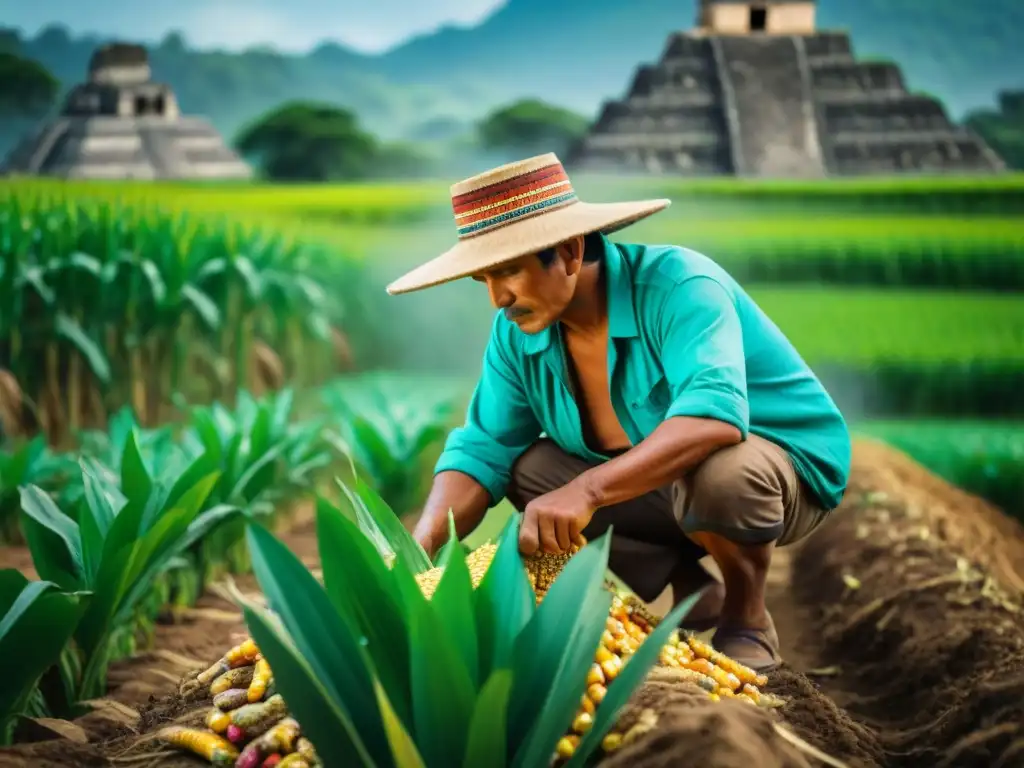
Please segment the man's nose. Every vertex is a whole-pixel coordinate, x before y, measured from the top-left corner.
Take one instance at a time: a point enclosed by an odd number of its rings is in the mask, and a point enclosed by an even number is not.
[[[505,290],[499,285],[492,281],[488,281],[488,290],[491,302],[494,307],[498,309],[505,309],[513,304],[514,298],[509,291]]]

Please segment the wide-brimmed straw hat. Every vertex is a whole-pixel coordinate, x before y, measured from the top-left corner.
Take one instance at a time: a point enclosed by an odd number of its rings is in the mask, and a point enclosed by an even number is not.
[[[559,244],[574,237],[600,231],[606,234],[619,230],[668,206],[670,200],[658,199],[609,203],[588,203],[578,199],[566,171],[554,153],[547,153],[493,169],[454,184],[450,189],[459,242],[443,254],[415,268],[387,286],[388,294],[408,293],[459,279]]]

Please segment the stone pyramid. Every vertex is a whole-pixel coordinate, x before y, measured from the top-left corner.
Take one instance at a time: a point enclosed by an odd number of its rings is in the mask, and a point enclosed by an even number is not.
[[[939,100],[907,91],[898,63],[857,61],[848,33],[816,30],[814,0],[700,0],[697,28],[672,35],[659,63],[638,68],[626,98],[606,103],[587,135],[570,151],[567,162],[582,170],[642,172],[673,175],[811,178],[838,175],[953,173],[987,173],[1005,171],[1005,164],[976,134],[951,122]]]
[[[90,60],[88,81],[71,89],[58,116],[37,129],[13,149],[0,166],[0,172],[11,174],[99,179],[245,179],[252,176],[251,168],[227,145],[217,130],[205,118],[181,115],[175,95],[168,85],[152,82],[147,50],[141,46],[116,43],[99,47]]]

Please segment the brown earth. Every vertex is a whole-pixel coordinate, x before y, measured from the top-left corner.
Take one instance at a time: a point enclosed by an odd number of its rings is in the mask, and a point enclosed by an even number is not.
[[[895,450],[862,442],[855,449],[853,481],[844,503],[827,525],[802,546],[778,551],[771,574],[769,604],[780,632],[786,664],[770,676],[769,690],[787,700],[775,714],[735,701],[712,702],[677,684],[651,679],[632,702],[623,723],[640,723],[637,737],[601,765],[605,768],[809,768],[839,761],[850,768],[1009,768],[1024,765],[1024,620],[1019,607],[1024,594],[1024,529],[987,504],[947,485]],[[170,721],[198,722],[207,704],[176,697],[177,682],[188,669],[207,666],[246,632],[239,613],[227,598],[211,593],[174,622],[158,626],[155,650],[115,665],[111,672],[111,691],[95,712],[77,721],[84,744],[67,737],[24,744],[0,752],[0,768],[55,768],[59,766],[154,766],[172,768],[203,765],[202,761],[164,749],[145,736]],[[311,567],[317,567],[316,535],[307,513],[282,538]],[[0,550],[0,567],[27,565],[23,552]],[[257,591],[251,576],[236,580],[243,593]]]

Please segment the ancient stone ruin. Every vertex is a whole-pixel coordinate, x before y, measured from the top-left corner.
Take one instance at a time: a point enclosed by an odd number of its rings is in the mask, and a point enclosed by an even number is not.
[[[836,175],[924,173],[982,173],[1006,170],[1003,162],[976,134],[951,122],[940,102],[930,96],[909,93],[897,63],[857,61],[848,33],[816,29],[814,0],[700,0],[697,28],[672,35],[658,64],[640,66],[625,99],[605,103],[589,134],[569,153],[569,163],[584,170],[644,172],[679,175],[734,175],[748,177],[818,177]]]
[[[227,146],[218,131],[204,118],[182,115],[171,87],[152,81],[147,51],[142,46],[117,43],[101,46],[91,57],[88,81],[71,89],[56,120],[45,123],[13,149],[0,167],[0,173],[96,179],[243,179],[252,176],[251,168]]]

